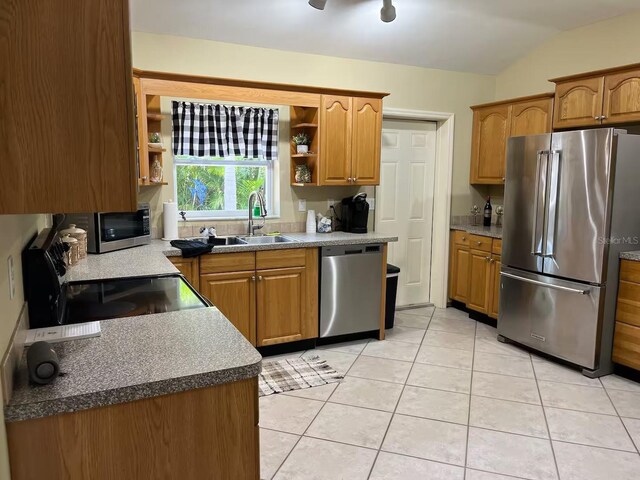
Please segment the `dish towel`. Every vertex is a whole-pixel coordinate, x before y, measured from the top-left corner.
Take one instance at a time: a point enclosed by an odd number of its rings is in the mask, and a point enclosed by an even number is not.
[[[197,241],[183,240],[174,240],[169,243],[174,247],[180,249],[184,258],[190,258],[199,256],[203,254],[210,253],[215,245],[211,244],[205,244],[201,242]]]

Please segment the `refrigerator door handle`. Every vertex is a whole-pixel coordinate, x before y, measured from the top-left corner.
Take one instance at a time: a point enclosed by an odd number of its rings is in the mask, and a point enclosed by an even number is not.
[[[546,215],[545,213],[546,222],[544,230],[543,251],[542,257],[553,257],[555,252],[556,228],[556,223],[558,207],[559,190],[561,155],[561,150],[553,150],[549,152],[548,173],[548,198],[546,204]]]
[[[531,255],[536,256],[544,255],[542,249],[538,247],[544,240],[543,236],[544,232],[543,227],[544,223],[539,221],[540,203],[542,203],[542,210],[544,211],[546,196],[546,176],[549,151],[540,150],[537,155],[535,189],[535,196],[533,219],[534,223],[533,227],[531,243]],[[543,171],[545,175],[544,181],[542,178]]]
[[[504,272],[501,272],[501,276],[503,276],[535,285],[557,290],[584,295],[588,295],[590,290],[584,290],[561,286],[547,283],[519,276]]]

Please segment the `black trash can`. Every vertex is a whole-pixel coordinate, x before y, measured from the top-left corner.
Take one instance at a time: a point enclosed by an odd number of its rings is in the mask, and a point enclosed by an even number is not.
[[[386,295],[385,318],[385,329],[391,329],[394,325],[396,300],[399,274],[400,272],[400,268],[391,264],[387,264],[386,283]]]

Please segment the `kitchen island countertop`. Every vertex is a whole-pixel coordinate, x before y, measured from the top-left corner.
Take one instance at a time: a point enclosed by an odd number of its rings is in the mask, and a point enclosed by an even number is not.
[[[636,261],[640,262],[640,251],[630,251],[626,252],[622,252],[620,255],[620,258],[626,260]]]

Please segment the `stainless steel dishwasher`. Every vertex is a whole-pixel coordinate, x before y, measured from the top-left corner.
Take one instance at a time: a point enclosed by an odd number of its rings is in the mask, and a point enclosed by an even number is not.
[[[365,244],[363,245],[333,246],[321,248],[320,319],[320,337],[326,337],[378,330],[380,326],[381,285],[383,272],[382,259],[382,244]]]

